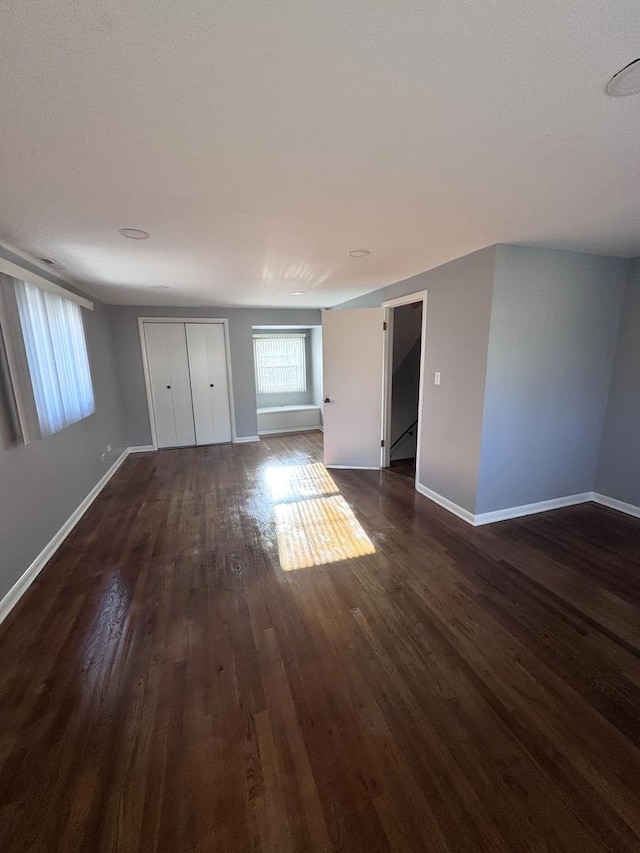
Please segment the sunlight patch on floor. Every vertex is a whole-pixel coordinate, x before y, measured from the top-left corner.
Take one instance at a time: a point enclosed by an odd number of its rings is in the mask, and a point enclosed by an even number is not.
[[[280,564],[284,572],[312,567],[374,554],[375,548],[346,501],[339,492],[338,486],[322,464],[302,465],[267,468],[266,477],[275,504],[274,509]]]
[[[332,496],[281,504],[275,507],[276,528],[281,567],[285,572],[359,557],[375,553],[375,549],[347,503],[341,495]]]
[[[319,463],[289,466],[274,466],[266,469],[265,474],[273,500],[279,502],[290,500],[297,500],[325,495],[338,494],[339,490],[335,482],[323,465]]]

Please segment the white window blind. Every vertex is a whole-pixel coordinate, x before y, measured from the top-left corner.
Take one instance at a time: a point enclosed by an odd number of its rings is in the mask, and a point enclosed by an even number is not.
[[[95,412],[94,396],[82,317],[79,305],[65,298],[43,290],[30,283],[15,280],[14,284],[18,309],[41,435],[53,434]]]
[[[292,334],[288,335],[254,335],[254,351],[257,393],[262,394],[291,393],[307,391],[305,347],[306,339],[305,334]]]

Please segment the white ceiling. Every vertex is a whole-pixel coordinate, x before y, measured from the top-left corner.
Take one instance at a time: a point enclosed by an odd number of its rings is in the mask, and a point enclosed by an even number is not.
[[[71,281],[82,282],[91,294],[112,303],[329,306],[496,242],[517,242],[627,256],[640,255],[640,96],[613,100],[603,92],[610,75],[640,55],[640,4],[635,0],[300,0],[108,0],[3,0],[0,10],[0,241],[34,255],[54,257]],[[117,229],[129,226],[151,231],[150,241],[123,240]],[[357,247],[371,249],[369,258],[354,260],[346,254]]]

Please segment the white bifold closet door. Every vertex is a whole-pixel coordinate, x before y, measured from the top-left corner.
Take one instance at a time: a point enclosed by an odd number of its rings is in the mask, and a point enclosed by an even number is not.
[[[219,323],[186,323],[187,350],[189,360],[196,445],[231,442],[232,436],[224,326]]]
[[[180,323],[144,323],[144,329],[157,443],[159,448],[164,448],[195,445],[195,433],[185,326]]]
[[[144,333],[157,447],[164,448],[222,443],[232,441],[231,414],[225,329],[222,323],[144,322]]]

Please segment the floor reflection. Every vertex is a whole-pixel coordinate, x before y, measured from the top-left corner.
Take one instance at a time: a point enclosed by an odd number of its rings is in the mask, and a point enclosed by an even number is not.
[[[283,467],[271,467],[266,470],[266,477],[275,505],[274,509],[280,564],[283,571],[291,571],[374,554],[375,548],[325,467],[320,464],[309,464]]]
[[[265,475],[274,502],[280,502],[334,494],[339,494],[339,489],[323,464],[317,463],[288,466],[273,466],[266,469]]]

